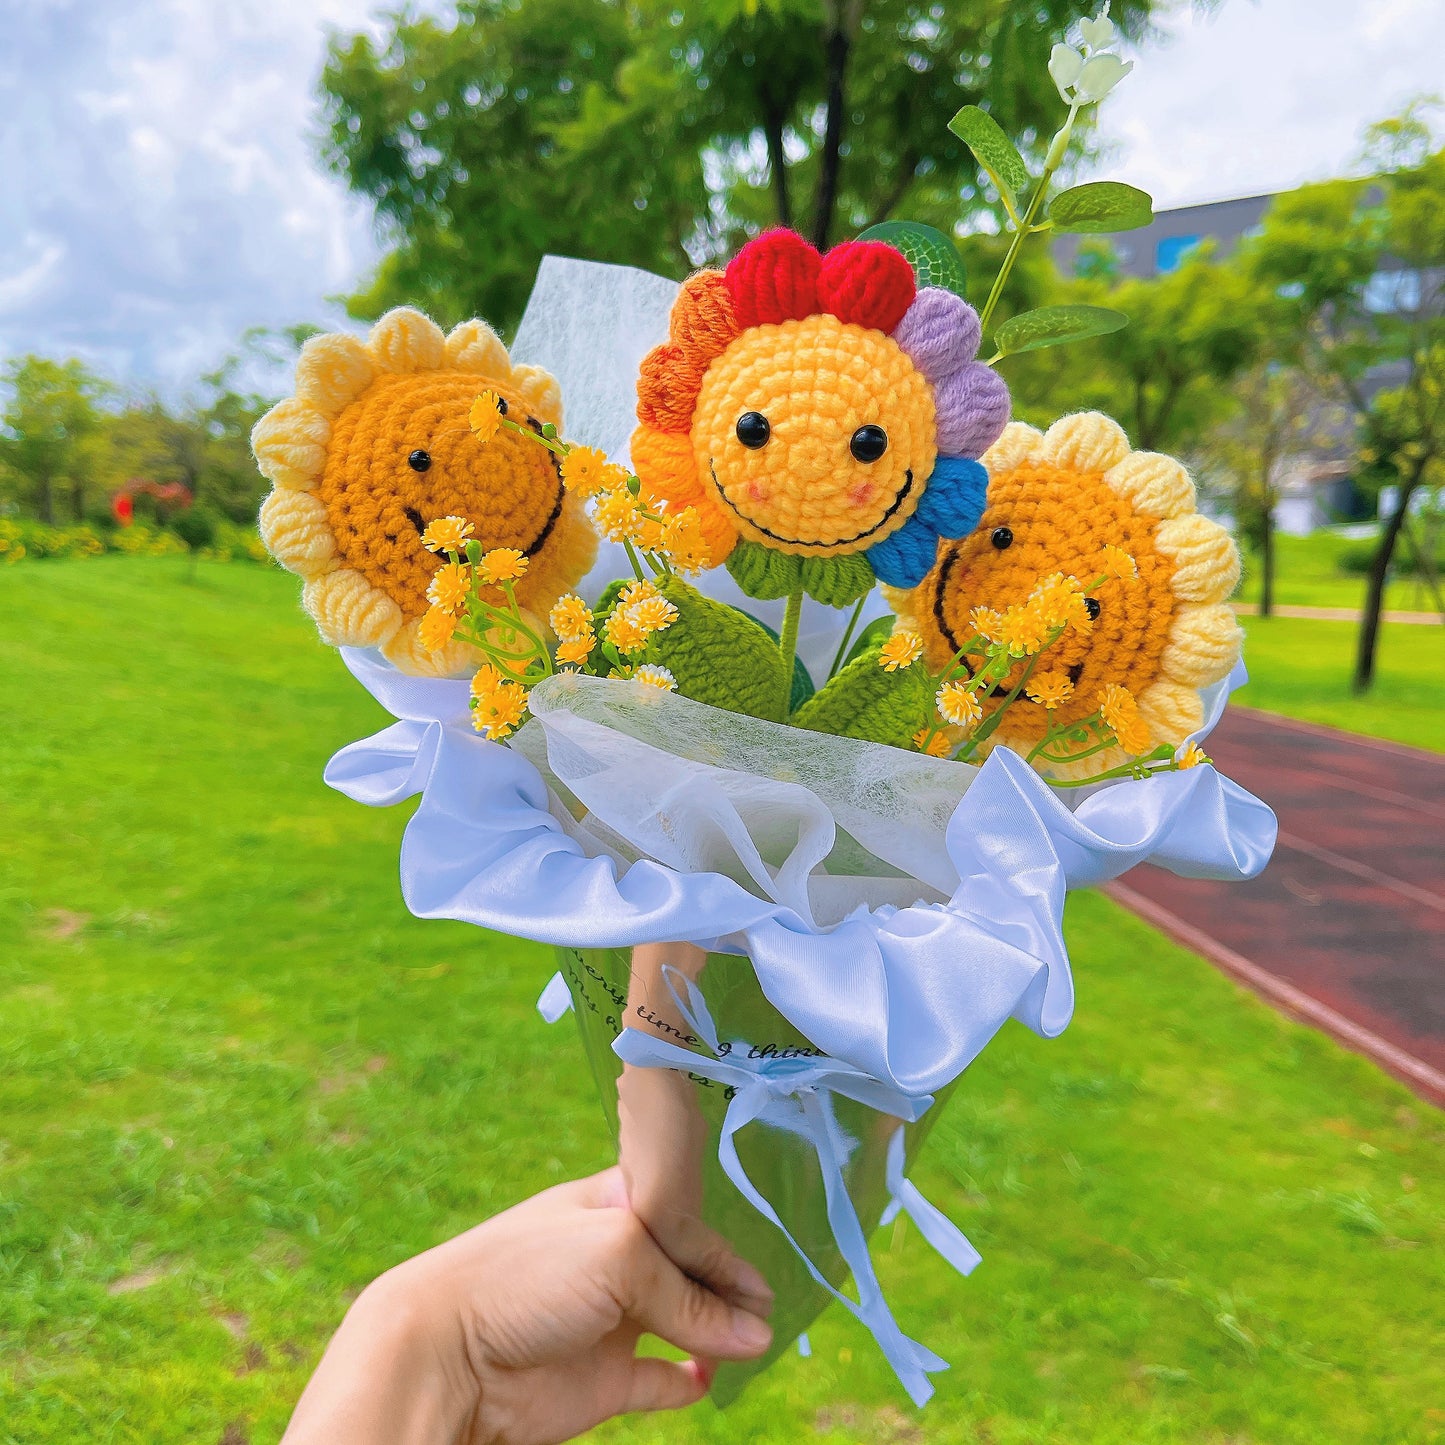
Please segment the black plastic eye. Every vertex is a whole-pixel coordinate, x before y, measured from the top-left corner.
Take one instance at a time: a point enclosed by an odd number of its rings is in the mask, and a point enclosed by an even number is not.
[[[866,424],[855,431],[850,440],[850,451],[859,462],[870,463],[882,457],[888,446],[887,434],[882,427],[874,424]]]
[[[749,411],[741,415],[736,424],[736,434],[740,442],[750,449],[760,449],[768,442],[771,432],[770,424],[764,415],[755,411]]]
[[[499,414],[505,417],[508,412],[508,407],[505,399],[498,394],[497,401],[497,407]]]
[[[1015,538],[1011,529],[1004,525],[995,529],[991,535],[992,546],[1001,550],[1010,546]]]
[[[416,449],[411,452],[408,458],[408,465],[417,472],[425,472],[430,468],[432,461],[429,453],[423,449]]]
[[[1098,600],[1092,597],[1085,597],[1085,607],[1091,619],[1097,619],[1101,612],[1101,605]]]

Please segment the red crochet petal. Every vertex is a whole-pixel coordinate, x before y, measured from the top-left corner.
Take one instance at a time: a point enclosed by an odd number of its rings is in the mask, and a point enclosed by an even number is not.
[[[818,277],[823,262],[819,252],[795,232],[781,228],[768,231],[746,244],[726,268],[725,281],[733,299],[735,315],[740,328],[807,317],[818,311]]]
[[[878,241],[855,241],[836,246],[823,259],[817,285],[819,304],[842,321],[892,333],[917,295],[913,268],[896,248]]]

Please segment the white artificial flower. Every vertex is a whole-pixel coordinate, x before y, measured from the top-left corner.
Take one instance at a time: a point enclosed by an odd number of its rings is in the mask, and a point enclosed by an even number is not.
[[[1076,83],[1076,93],[1079,100],[1086,103],[1102,101],[1133,67],[1133,61],[1123,61],[1111,53],[1100,53],[1089,58],[1083,65]]]
[[[1053,47],[1048,64],[1049,73],[1054,80],[1062,99],[1072,105],[1073,99],[1068,92],[1077,80],[1085,65],[1084,56],[1075,48],[1063,43],[1058,43]]]
[[[1109,4],[1106,3],[1096,18],[1086,18],[1080,21],[1080,30],[1083,42],[1095,50],[1101,50],[1112,44],[1117,37],[1117,29],[1108,18]]]

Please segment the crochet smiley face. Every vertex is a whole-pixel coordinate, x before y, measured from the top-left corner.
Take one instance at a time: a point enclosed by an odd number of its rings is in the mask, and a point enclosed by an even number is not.
[[[975,532],[942,545],[936,567],[915,591],[892,597],[902,619],[922,635],[929,664],[941,668],[975,632],[969,615],[978,606],[997,611],[1023,603],[1040,579],[1059,573],[1090,583],[1107,571],[1105,547],[1117,546],[1134,558],[1139,577],[1106,581],[1089,599],[1093,623],[1085,632],[1071,626],[1038,660],[1036,670],[1068,678],[1070,696],[1051,713],[1022,694],[1008,709],[991,742],[1027,752],[1050,724],[1082,720],[1097,711],[1105,685],[1119,685],[1133,694],[1153,745],[1179,745],[1204,722],[1201,689],[1226,678],[1240,654],[1243,633],[1226,601],[1239,580],[1238,550],[1223,528],[1196,513],[1194,487],[1181,463],[1163,455],[1131,451],[1121,427],[1100,413],[1065,416],[1045,433],[1013,423],[984,457],[990,473],[988,505]],[[1051,771],[1062,777],[1087,777],[1126,761],[1120,748]],[[988,712],[1021,676],[1022,661],[984,704]]]
[[[1008,421],[1008,390],[994,371],[974,360],[979,340],[978,317],[962,298],[937,288],[918,291],[909,262],[894,248],[878,242],[845,243],[824,256],[790,231],[773,231],[746,245],[724,272],[702,270],[685,283],[672,311],[669,340],[648,355],[641,369],[632,457],[641,481],[672,506],[697,508],[714,564],[726,561],[748,591],[740,556],[757,552],[807,559],[863,559],[864,592],[876,577],[902,587],[917,584],[932,565],[940,538],[966,535],[982,510],[987,477],[977,458]]]
[[[379,320],[365,342],[340,333],[309,340],[297,365],[296,397],[280,403],[257,424],[252,440],[259,468],[275,485],[260,511],[261,534],[279,562],[305,579],[303,599],[325,642],[378,649],[404,672],[446,676],[476,665],[474,649],[456,641],[433,653],[419,645],[418,624],[428,610],[427,585],[444,560],[422,546],[422,532],[436,517],[459,516],[473,523],[482,548],[517,547],[530,561],[516,589],[519,604],[539,617],[585,573],[595,556],[596,538],[577,500],[564,489],[553,453],[506,429],[484,445],[467,425],[470,407],[482,390],[495,390],[508,415],[539,431],[546,423],[561,424],[560,398],[555,381],[537,367],[513,366],[503,345],[486,324],[472,320],[446,335],[420,312],[400,307]]]

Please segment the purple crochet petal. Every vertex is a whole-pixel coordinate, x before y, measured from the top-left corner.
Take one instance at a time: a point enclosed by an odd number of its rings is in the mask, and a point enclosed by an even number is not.
[[[892,335],[928,379],[936,385],[946,377],[957,372],[976,356],[981,334],[977,313],[966,301],[948,290],[931,287],[920,290]]]
[[[999,436],[1010,419],[1010,397],[1006,383],[992,368],[982,363],[973,362],[940,383],[935,390],[937,451],[944,456],[979,457]]]

